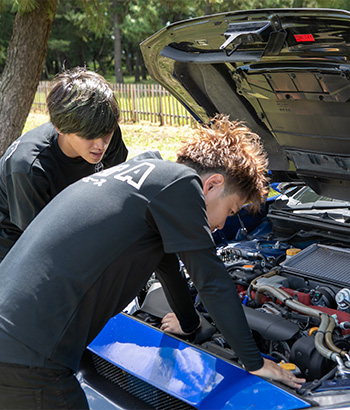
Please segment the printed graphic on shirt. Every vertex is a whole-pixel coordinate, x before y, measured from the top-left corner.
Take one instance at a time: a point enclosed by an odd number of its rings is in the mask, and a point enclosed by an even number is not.
[[[102,162],[100,162],[96,164],[95,167],[95,173],[97,173],[103,170],[103,166]]]
[[[9,151],[5,159],[5,161],[9,159],[13,154],[16,150],[20,142],[21,141],[17,140],[13,142],[9,149]]]
[[[155,166],[154,164],[145,162],[130,168],[130,164],[123,164],[103,171],[99,173],[82,179],[83,182],[91,182],[97,186],[102,186],[108,180],[104,177],[115,174],[113,178],[127,183],[135,188],[139,190],[147,178],[151,173]]]
[[[155,165],[150,163],[145,162],[136,166],[126,170],[119,174],[114,176],[114,178],[127,183],[132,186],[139,190],[144,182],[150,174],[155,167]]]

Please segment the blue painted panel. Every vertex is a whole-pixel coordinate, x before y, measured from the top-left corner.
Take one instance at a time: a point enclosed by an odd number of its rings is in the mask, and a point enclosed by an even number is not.
[[[88,347],[91,351],[135,376],[178,398],[199,409],[234,409],[285,410],[311,407],[308,403],[298,398],[258,377],[254,376],[234,365],[205,352],[134,319],[127,315],[119,314],[111,319],[93,342]]]

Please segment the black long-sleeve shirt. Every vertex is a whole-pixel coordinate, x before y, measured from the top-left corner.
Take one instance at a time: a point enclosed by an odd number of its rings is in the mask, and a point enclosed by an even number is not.
[[[119,126],[115,131],[109,146],[101,162],[97,164],[90,164],[81,157],[75,158],[67,157],[58,146],[58,134],[54,127],[51,123],[46,123],[28,132],[12,143],[0,160],[0,261],[1,261],[29,224],[51,199],[72,183],[99,170],[113,166],[125,161],[128,153],[122,138]]]
[[[84,349],[97,335],[109,319],[123,309],[142,289],[153,272],[161,271],[165,286],[171,295],[170,301],[181,319],[184,331],[199,322],[195,312],[189,305],[189,294],[175,255],[179,255],[191,276],[204,304],[218,327],[248,370],[258,370],[263,364],[261,355],[252,337],[234,286],[223,264],[215,254],[214,245],[207,219],[205,201],[201,181],[197,173],[184,165],[163,161],[156,153],[146,153],[120,165],[82,179],[66,188],[46,206],[27,228],[0,265],[0,330],[8,336],[0,338],[0,361],[46,367],[48,360],[60,366],[76,369]]]

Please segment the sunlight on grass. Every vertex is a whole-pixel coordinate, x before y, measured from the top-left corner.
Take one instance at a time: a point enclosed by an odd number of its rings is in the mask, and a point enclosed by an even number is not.
[[[182,141],[186,139],[194,130],[189,126],[162,126],[150,123],[145,121],[140,123],[127,123],[121,122],[120,127],[122,131],[123,139],[129,151],[128,159],[129,159],[140,153],[150,150],[158,150],[164,160],[176,161],[176,153]],[[42,124],[49,121],[49,116],[41,113],[30,112],[23,133]],[[273,196],[279,193],[271,189],[269,196]]]
[[[161,154],[163,158],[174,161],[176,158],[176,153],[182,140],[186,139],[187,134],[193,131],[190,127],[160,126],[147,123],[134,124],[122,123],[121,127],[124,141],[129,150],[129,159],[141,152],[149,150],[158,150]]]
[[[189,126],[161,126],[144,121],[136,124],[132,123],[125,123],[121,122],[120,127],[122,131],[123,139],[129,151],[129,158],[148,150],[158,150],[164,159],[175,161],[176,157],[176,153],[180,144],[192,130]],[[31,112],[28,117],[24,128],[23,133],[49,121],[49,116],[41,113]]]
[[[24,133],[45,123],[49,121],[49,115],[42,113],[40,113],[30,112],[28,116],[23,130],[22,133]]]

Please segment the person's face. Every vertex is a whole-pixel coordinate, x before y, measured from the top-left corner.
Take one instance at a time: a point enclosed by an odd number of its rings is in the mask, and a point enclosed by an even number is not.
[[[86,161],[91,164],[95,164],[99,163],[102,159],[111,141],[114,132],[104,137],[93,139],[86,139],[72,133],[68,134],[59,134],[58,141],[60,147],[64,154],[71,158],[82,157]]]
[[[224,227],[227,217],[236,214],[246,202],[246,198],[235,193],[226,195],[224,192],[224,177],[219,174],[214,174],[204,181],[203,188],[206,202],[207,216],[210,228],[212,232],[216,229],[221,229]]]

